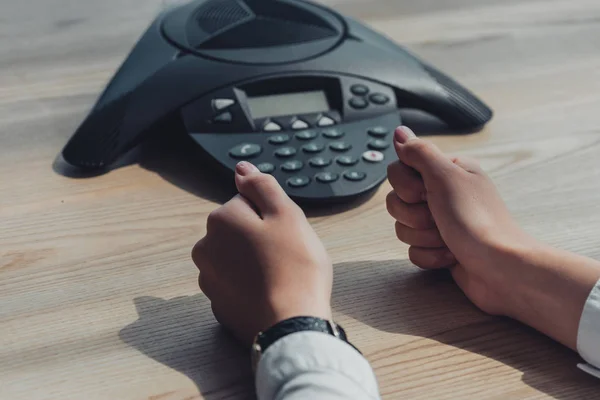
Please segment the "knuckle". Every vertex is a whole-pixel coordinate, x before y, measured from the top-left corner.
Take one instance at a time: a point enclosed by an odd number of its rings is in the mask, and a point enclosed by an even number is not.
[[[392,191],[386,196],[386,205],[387,211],[391,214],[393,214],[395,210],[395,205],[397,202],[398,197],[397,197],[396,193]]]
[[[207,218],[207,230],[211,230],[216,227],[224,223],[225,219],[225,215],[222,210],[222,208],[218,208],[210,213]]]
[[[277,181],[274,176],[267,174],[256,174],[248,178],[250,183],[253,185],[258,186],[266,190],[271,190],[278,185]]]
[[[395,232],[397,237],[400,241],[405,242],[406,237],[406,233],[404,227],[401,223],[397,222],[395,224]]]
[[[416,229],[428,229],[432,227],[433,223],[430,212],[424,208],[420,208],[417,210],[415,210],[409,214],[412,220],[413,227]]]

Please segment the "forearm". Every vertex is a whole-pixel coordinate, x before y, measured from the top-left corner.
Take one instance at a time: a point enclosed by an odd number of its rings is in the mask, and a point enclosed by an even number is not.
[[[511,268],[516,268],[519,272],[518,277],[507,291],[507,296],[509,316],[514,318],[532,327],[572,349],[577,351],[577,341],[580,321],[584,307],[592,290],[600,278],[600,262],[541,244],[514,252],[510,257]]]

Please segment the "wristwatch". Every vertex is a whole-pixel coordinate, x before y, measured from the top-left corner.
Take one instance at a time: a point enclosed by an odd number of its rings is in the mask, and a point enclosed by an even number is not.
[[[339,325],[332,321],[327,320],[314,317],[301,316],[288,319],[280,322],[263,332],[259,332],[256,336],[252,348],[252,362],[253,370],[256,371],[257,366],[262,356],[269,346],[270,346],[278,340],[290,334],[305,331],[312,331],[325,333],[333,336],[349,344],[357,350],[349,341],[344,329]]]

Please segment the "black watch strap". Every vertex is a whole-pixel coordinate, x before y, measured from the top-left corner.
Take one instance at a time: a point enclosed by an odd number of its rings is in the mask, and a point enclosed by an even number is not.
[[[258,334],[255,344],[259,345],[261,353],[265,353],[266,349],[278,340],[290,334],[298,332],[307,331],[323,332],[337,337],[342,340],[350,344],[347,337],[346,333],[342,327],[332,322],[323,319],[312,317],[295,317],[290,319],[282,321],[265,331]]]

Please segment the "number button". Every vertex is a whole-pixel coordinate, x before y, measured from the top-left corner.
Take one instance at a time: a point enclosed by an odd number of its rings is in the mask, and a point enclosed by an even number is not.
[[[278,135],[274,135],[269,138],[269,143],[276,145],[287,143],[290,139],[290,136],[286,134],[280,134]]]
[[[352,148],[351,144],[341,141],[337,141],[339,142],[334,142],[329,145],[331,146],[329,146],[331,150],[339,152],[343,152],[347,151]]]
[[[390,131],[390,130],[382,126],[379,126],[368,129],[368,134],[371,136],[378,138],[382,138],[388,135]]]
[[[390,145],[388,141],[380,139],[376,139],[369,141],[368,146],[370,149],[377,150],[383,150],[387,149]]]
[[[329,159],[321,157],[316,157],[309,160],[309,165],[316,168],[322,168],[330,165],[332,161]]]
[[[289,186],[295,188],[300,188],[306,186],[310,183],[310,178],[305,176],[296,176],[287,180],[288,187]]]
[[[294,156],[297,152],[295,148],[291,147],[283,147],[276,150],[275,153],[276,156],[282,158],[290,157]]]
[[[345,166],[352,166],[358,163],[358,158],[351,156],[340,156],[336,158],[336,162],[340,165]]]
[[[346,171],[344,174],[344,178],[350,181],[355,181],[355,182],[364,180],[366,178],[366,174],[364,172],[358,171]]]
[[[286,172],[294,172],[298,171],[302,169],[304,165],[301,161],[295,160],[290,160],[292,161],[288,161],[283,164],[282,163],[281,169]]]
[[[260,172],[269,174],[275,171],[275,167],[273,164],[269,163],[260,163],[262,164],[258,164],[257,167]]]
[[[303,146],[302,145],[302,150],[307,153],[318,153],[324,150],[324,145],[317,143],[310,143]]]
[[[324,131],[323,130],[323,134],[326,138],[333,139],[338,139],[344,136],[344,132],[338,129],[329,129]]]
[[[306,131],[301,131],[296,133],[295,136],[298,140],[303,140],[305,141],[314,139],[317,135],[317,133],[316,131],[308,130],[304,130]]]
[[[315,175],[315,179],[319,182],[324,183],[331,183],[336,181],[339,179],[339,175],[335,173],[331,172],[322,172]]]
[[[240,159],[247,158],[251,158],[256,156],[260,154],[262,150],[261,146],[254,144],[244,143],[232,148],[229,152],[230,156],[236,158]]]

